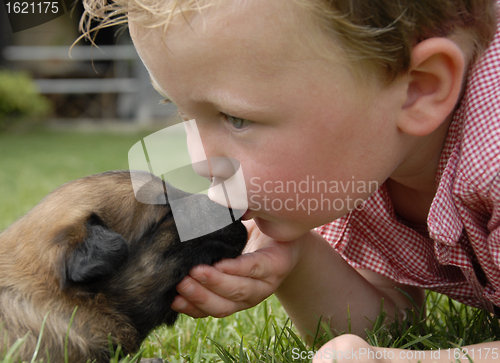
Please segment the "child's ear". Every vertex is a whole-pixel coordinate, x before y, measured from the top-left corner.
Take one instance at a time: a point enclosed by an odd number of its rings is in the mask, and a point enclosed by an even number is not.
[[[450,39],[444,38],[430,38],[419,43],[413,48],[410,67],[407,77],[407,97],[403,107],[402,114],[397,125],[404,133],[415,136],[424,136],[430,134],[442,124],[453,110],[460,96],[465,67],[465,57],[458,45]]]

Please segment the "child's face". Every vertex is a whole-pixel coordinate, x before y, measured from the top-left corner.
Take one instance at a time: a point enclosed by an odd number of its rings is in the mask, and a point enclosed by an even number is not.
[[[276,239],[287,240],[298,237],[310,229],[342,216],[374,192],[379,185],[394,172],[405,156],[405,141],[395,124],[398,112],[404,102],[403,92],[395,85],[383,88],[373,80],[359,83],[344,64],[320,58],[306,46],[308,40],[320,37],[305,15],[286,16],[287,0],[267,1],[249,1],[247,5],[205,12],[203,19],[197,14],[189,27],[180,16],[170,27],[165,35],[162,29],[149,30],[132,23],[130,27],[132,37],[140,55],[157,85],[178,107],[186,119],[196,119],[207,157],[232,157],[241,163],[246,183],[250,210],[245,217],[253,218],[263,232]]]

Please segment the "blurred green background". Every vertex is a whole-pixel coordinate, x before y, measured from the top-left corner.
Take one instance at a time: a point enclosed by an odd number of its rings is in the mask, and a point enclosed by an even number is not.
[[[28,211],[48,193],[65,182],[88,175],[111,170],[128,169],[128,151],[133,145],[152,131],[128,133],[62,131],[39,130],[25,133],[0,133],[0,231],[5,228]]]
[[[139,140],[153,132],[171,125],[177,113],[174,105],[160,105],[161,96],[151,86],[149,77],[132,44],[126,28],[119,26],[104,29],[97,34],[94,40],[96,46],[85,40],[74,43],[79,36],[78,23],[83,10],[82,2],[70,2],[62,16],[35,27],[19,31],[10,26],[10,20],[4,7],[0,5],[0,231],[5,228],[29,210],[48,193],[65,182],[88,175],[115,169],[128,169],[128,151]]]

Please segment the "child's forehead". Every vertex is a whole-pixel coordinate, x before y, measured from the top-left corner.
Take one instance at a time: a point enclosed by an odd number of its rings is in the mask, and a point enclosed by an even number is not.
[[[231,11],[235,16],[214,18],[207,17],[204,23],[201,17],[195,22],[186,23],[185,19],[178,17],[164,33],[162,28],[149,29],[131,24],[131,34],[138,51],[153,79],[156,87],[163,96],[171,100],[185,112],[196,108],[196,116],[199,109],[213,105],[230,114],[235,114],[240,117],[259,117],[269,110],[274,110],[286,100],[294,99],[292,103],[296,103],[305,88],[315,92],[317,87],[316,79],[331,79],[333,73],[340,72],[345,66],[339,67],[330,60],[326,61],[309,52],[307,46],[297,42],[295,37],[290,35],[294,24],[286,24],[282,27],[276,26],[276,22],[269,27],[263,26],[276,16],[280,8],[268,6],[265,16],[245,17],[245,12]],[[282,94],[286,91],[291,95],[287,98]]]
[[[218,47],[217,52],[227,52],[229,57],[232,51],[245,52],[249,61],[258,61],[260,57],[266,57],[269,61],[293,57],[314,57],[310,45],[318,35],[313,33],[316,29],[312,21],[305,21],[298,18],[302,12],[291,6],[289,0],[273,0],[272,2],[261,0],[253,1],[215,1],[212,6],[204,7],[199,11],[193,11],[175,15],[171,18],[167,27],[159,27],[153,28],[133,19],[138,17],[134,14],[130,15],[131,33],[137,46],[146,43],[153,47],[155,42],[144,42],[151,36],[156,38],[158,44],[165,45],[165,52],[167,56],[175,55],[174,48],[183,50],[190,47],[194,38],[198,42],[205,40]],[[240,3],[244,6],[238,6],[234,3]]]
[[[311,13],[298,6],[295,1],[285,0],[255,0],[251,1],[241,0],[199,0],[194,8],[189,6],[193,1],[187,1],[188,5],[183,2],[182,7],[173,8],[168,11],[152,13],[150,9],[136,7],[130,10],[128,15],[129,23],[135,24],[150,29],[158,28],[163,30],[166,37],[178,35],[184,36],[186,30],[194,31],[199,35],[205,34],[208,38],[214,34],[222,35],[229,32],[244,32],[248,36],[248,27],[252,27],[256,34],[261,34],[260,29],[266,29],[266,36],[283,36],[289,39],[301,37],[307,29],[315,28]],[[169,4],[173,1],[164,1]]]
[[[307,12],[290,0],[255,0],[253,1],[214,1],[212,6],[204,7],[199,11],[192,11],[188,13],[178,14],[171,19],[167,27],[150,28],[140,24],[137,28],[131,20],[131,30],[136,46],[140,47],[145,45],[154,48],[158,46],[164,47],[165,58],[177,57],[186,50],[196,56],[216,52],[232,57],[244,54],[243,62],[252,62],[258,64],[264,60],[267,66],[274,65],[272,70],[263,68],[263,72],[279,72],[281,64],[284,60],[299,61],[318,57],[316,45],[320,44],[324,49],[328,48],[340,56],[329,59],[342,59],[341,55],[342,49],[329,38],[325,46],[324,34],[320,32],[312,19],[308,19]],[[156,39],[156,43],[147,40],[152,34]]]
[[[294,9],[298,9],[296,1],[284,0],[275,0],[271,1],[263,0],[181,0],[166,0],[160,1],[156,0],[148,1],[155,4],[148,6],[137,0],[131,0],[129,4],[128,13],[128,19],[134,22],[145,26],[152,27],[163,26],[180,18],[190,22],[194,19],[200,18],[204,21],[213,18],[220,19],[242,13],[251,18],[266,18],[266,12],[268,15],[272,7],[284,16],[278,19],[274,18],[268,25],[284,20],[290,16],[290,11]]]

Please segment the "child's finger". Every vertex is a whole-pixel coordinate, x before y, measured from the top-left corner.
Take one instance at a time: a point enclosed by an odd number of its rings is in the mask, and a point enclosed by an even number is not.
[[[273,292],[273,288],[266,282],[252,278],[224,273],[210,266],[204,265],[193,268],[189,275],[198,282],[205,288],[224,298],[237,303],[242,303],[239,308],[246,308],[254,305],[258,303]],[[205,296],[200,298],[202,304]],[[258,296],[255,291],[259,292]],[[266,295],[259,299],[262,295]]]
[[[263,271],[267,269],[263,266],[268,262],[263,260],[266,259],[266,256],[261,256],[264,258],[260,260],[256,257],[256,253],[250,253],[239,256],[237,259],[226,259],[221,261],[214,265],[214,268],[221,272],[226,274],[242,276],[254,278],[258,278],[266,275],[263,274],[270,271]]]
[[[190,316],[194,318],[203,318],[209,316],[209,315],[199,309],[198,308],[183,297],[179,295],[177,295],[174,300],[171,306],[172,309],[180,313],[182,313]]]
[[[234,303],[226,301],[221,297],[207,289],[194,279],[188,276],[176,286],[180,295],[171,306],[174,310],[196,318],[209,316],[220,317],[224,314],[230,315],[233,311],[234,308],[227,305],[234,304]]]
[[[269,277],[275,277],[278,275],[282,275],[288,268],[287,254],[282,251],[277,251],[275,247],[270,247],[259,250],[255,252],[242,255],[235,259],[225,259],[214,265],[214,268],[221,272],[226,274],[242,276],[262,280],[269,280]]]
[[[183,299],[178,298],[172,306],[175,310],[194,317],[204,317],[209,315],[219,318],[228,316],[236,312],[250,307],[249,303],[245,301],[233,301],[217,294],[207,288],[196,280],[188,276],[177,286],[177,290]]]

